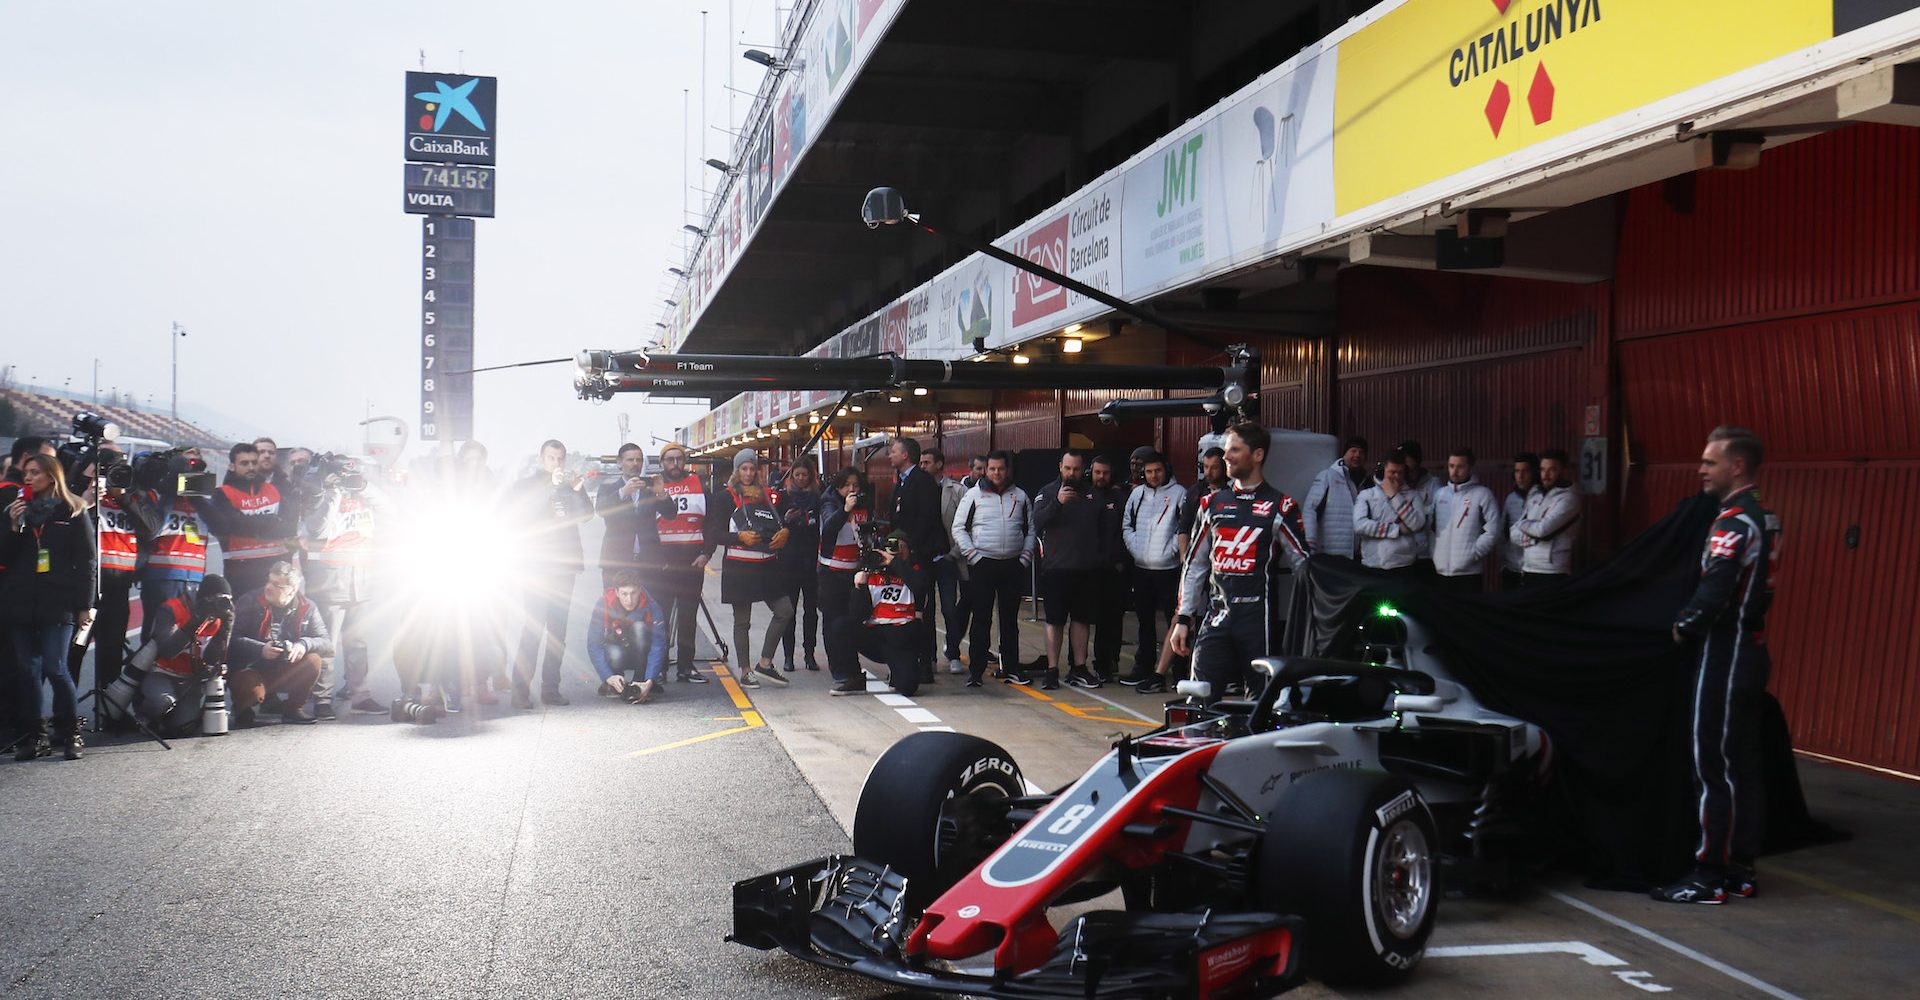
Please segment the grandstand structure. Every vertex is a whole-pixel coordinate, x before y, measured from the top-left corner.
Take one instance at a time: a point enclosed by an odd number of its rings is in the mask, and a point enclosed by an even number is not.
[[[118,425],[123,437],[165,442],[178,446],[195,446],[223,456],[231,441],[191,422],[123,402],[100,404],[85,399],[47,391],[31,391],[12,386],[0,386],[0,418],[10,407],[14,426],[0,426],[0,438],[9,439],[30,433],[64,441],[70,434],[73,416],[82,412],[93,412]]]

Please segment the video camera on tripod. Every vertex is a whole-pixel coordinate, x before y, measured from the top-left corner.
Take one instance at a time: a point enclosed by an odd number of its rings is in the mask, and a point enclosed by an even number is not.
[[[120,435],[120,427],[103,417],[90,412],[79,412],[72,418],[71,431],[76,439],[58,448],[57,457],[66,473],[68,490],[76,495],[84,493],[93,486],[96,477],[105,488],[124,489],[131,485],[133,477],[131,467],[117,451],[102,451],[103,443]],[[94,475],[87,475],[86,470],[91,466],[96,467]]]

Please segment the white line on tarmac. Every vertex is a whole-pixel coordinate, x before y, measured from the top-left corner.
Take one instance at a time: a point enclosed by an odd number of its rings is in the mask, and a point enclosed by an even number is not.
[[[1535,954],[1570,954],[1578,957],[1591,966],[1618,966],[1627,964],[1625,960],[1607,953],[1588,943],[1577,941],[1524,943],[1495,945],[1471,945],[1428,948],[1424,957],[1433,958],[1497,956]]]
[[[1549,889],[1546,894],[1572,907],[1670,950],[1779,1000],[1802,1000],[1796,995],[1771,985],[1753,976],[1661,935],[1564,893]]]

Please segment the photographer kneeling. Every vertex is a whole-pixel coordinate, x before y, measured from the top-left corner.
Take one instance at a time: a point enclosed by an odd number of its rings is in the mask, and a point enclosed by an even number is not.
[[[224,577],[211,573],[202,580],[194,598],[174,597],[163,603],[152,623],[151,639],[156,657],[152,669],[140,681],[138,714],[163,738],[193,732],[201,721],[205,681],[224,674],[235,615],[231,593]]]
[[[858,652],[868,658],[888,665],[890,685],[899,694],[910,696],[916,692],[921,680],[920,665],[928,622],[922,619],[917,596],[930,593],[935,581],[929,568],[913,559],[904,533],[896,531],[886,537],[887,546],[863,552],[863,569],[854,575],[850,612],[863,623],[859,633]]]
[[[301,571],[283,559],[270,565],[264,587],[237,600],[229,663],[233,726],[242,727],[253,725],[257,710],[279,715],[286,724],[313,724],[318,718],[304,707],[322,672],[324,662],[333,655],[333,645],[319,608],[301,593]]]
[[[617,571],[611,578],[612,587],[605,592],[588,633],[588,655],[602,682],[599,692],[603,697],[622,696],[633,705],[649,702],[661,678],[666,660],[666,623],[633,569]],[[636,681],[629,685],[624,674],[632,670]]]

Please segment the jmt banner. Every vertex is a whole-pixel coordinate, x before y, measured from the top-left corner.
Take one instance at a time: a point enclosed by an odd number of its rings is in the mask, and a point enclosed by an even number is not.
[[[406,72],[405,159],[410,161],[493,165],[496,161],[495,139],[497,78],[415,72]]]
[[[1339,44],[1335,139],[1338,161],[1337,210],[1341,215],[1380,202],[1495,159],[1832,37],[1835,0],[1685,0],[1408,0]]]

